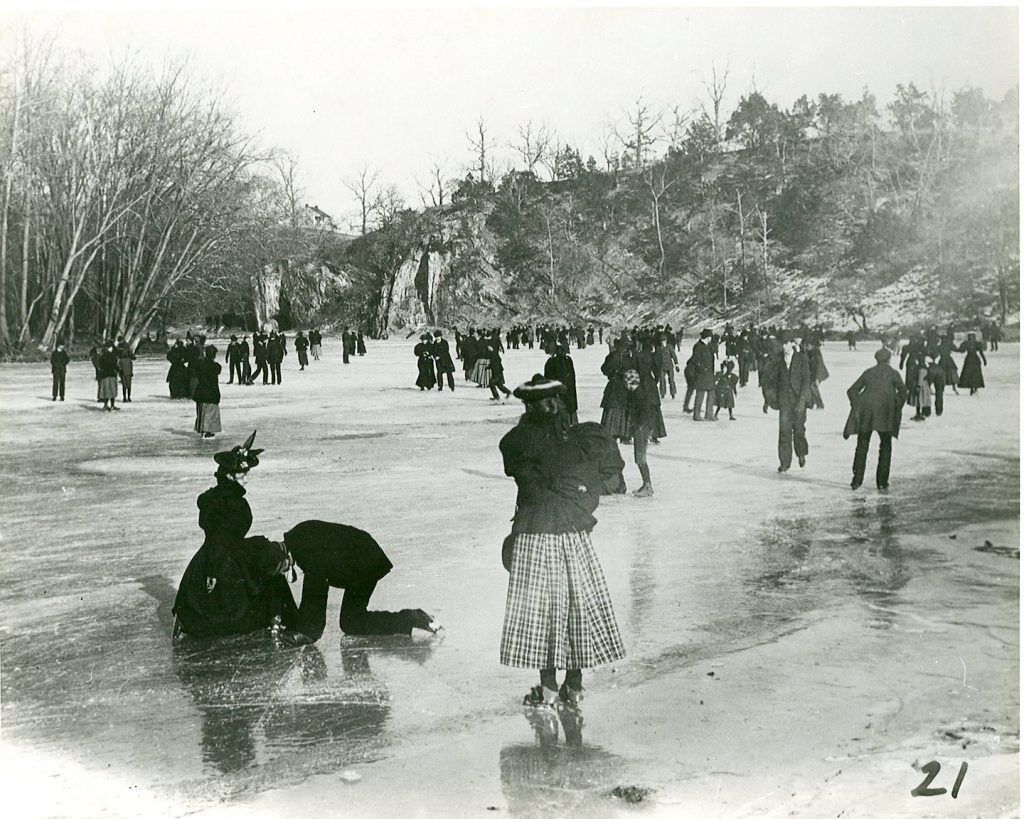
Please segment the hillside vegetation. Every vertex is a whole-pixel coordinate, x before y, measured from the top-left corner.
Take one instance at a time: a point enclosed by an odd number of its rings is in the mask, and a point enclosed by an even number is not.
[[[745,97],[720,129],[705,115],[688,124],[664,155],[654,157],[642,134],[602,165],[567,146],[559,150],[550,179],[542,181],[533,170],[512,170],[494,181],[471,174],[457,185],[448,204],[418,212],[398,211],[386,225],[353,241],[332,261],[347,270],[352,286],[332,309],[370,328],[400,327],[410,321],[387,297],[403,265],[415,254],[433,251],[445,260],[435,293],[418,286],[428,321],[441,324],[529,319],[616,323],[650,320],[819,320],[829,324],[870,329],[929,321],[972,321],[982,314],[1013,322],[1019,303],[1017,89],[995,104],[975,89],[956,93],[948,105],[938,105],[912,85],[899,87],[884,121],[870,93],[851,103],[836,95],[800,99],[785,112],[755,92]]]

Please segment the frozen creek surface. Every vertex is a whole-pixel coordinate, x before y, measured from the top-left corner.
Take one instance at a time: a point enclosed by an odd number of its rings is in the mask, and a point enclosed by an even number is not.
[[[1019,352],[1015,344],[990,355],[980,396],[947,395],[945,416],[915,425],[907,415],[893,458],[892,490],[882,495],[872,488],[877,439],[872,444],[866,489],[848,489],[854,442],[842,440],[847,386],[872,362],[873,345],[826,344],[825,410],[808,412],[808,467],[777,475],[775,414],[763,415],[755,377],[737,398],[737,421],[695,424],[682,415],[681,398],[662,403],[669,436],[649,454],[656,494],[650,501],[619,496],[602,502],[594,535],[628,651],[625,661],[587,672],[582,736],[535,733],[518,703],[535,678],[496,661],[507,580],[498,553],[514,505],[515,483],[504,476],[497,442],[522,411],[518,401],[500,405],[458,375],[456,392],[418,392],[412,341],[371,342],[368,356],[342,365],[338,340],[327,339],[324,359],[299,373],[293,352],[285,361],[284,386],[222,386],[224,432],[211,442],[192,434],[193,404],[168,400],[162,359],[137,361],[133,403],[116,414],[99,411],[89,362],[71,364],[67,402],[50,403],[48,366],[0,366],[2,506],[2,763],[5,791],[20,816],[255,816],[511,815],[872,816],[1016,815],[1019,807]],[[377,588],[372,608],[424,607],[446,624],[445,638],[346,639],[336,627],[341,592],[332,592],[326,636],[313,648],[286,650],[265,633],[214,643],[170,645],[170,609],[179,577],[201,541],[194,498],[212,483],[213,452],[241,442],[254,427],[265,452],[247,484],[256,533],[274,538],[307,517],[346,522],[372,532],[396,565]],[[599,420],[604,346],[574,352],[582,420]],[[511,387],[543,368],[544,353],[519,349],[504,356]],[[944,795],[911,797],[933,759],[942,767],[932,783]],[[639,806],[610,794],[616,787],[638,786]],[[630,449],[623,448],[629,488],[639,484]],[[969,765],[955,802],[949,794],[963,762]]]

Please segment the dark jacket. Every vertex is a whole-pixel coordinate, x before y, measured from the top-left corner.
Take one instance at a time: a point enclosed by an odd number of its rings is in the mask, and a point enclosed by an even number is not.
[[[54,350],[50,359],[52,373],[65,373],[70,360],[69,355],[64,351]]]
[[[547,359],[544,369],[544,376],[558,381],[565,385],[566,390],[562,397],[568,412],[573,413],[578,412],[578,403],[576,385],[576,378],[573,361],[569,355],[556,355]]]
[[[608,379],[600,406],[604,408],[619,407],[624,409],[628,400],[628,393],[622,376],[625,371],[636,368],[631,354],[624,350],[616,349],[609,353],[601,367],[601,371]]]
[[[279,337],[275,337],[270,339],[267,343],[266,351],[267,359],[270,363],[281,363],[286,353],[286,349],[284,341]]]
[[[674,347],[667,345],[663,347],[659,345],[655,351],[655,357],[659,372],[668,372],[678,365],[678,358]]]
[[[216,486],[202,493],[197,500],[200,526],[206,535],[204,542],[187,567],[180,583],[173,610],[185,632],[193,636],[219,636],[245,633],[269,626],[274,615],[295,616],[295,605],[286,582],[281,575],[287,565],[287,552],[283,545],[261,537],[245,538],[252,522],[252,513],[246,500],[244,488],[233,481],[220,477]]]
[[[852,406],[843,433],[844,438],[863,433],[882,432],[898,437],[902,415],[902,410],[907,394],[906,387],[898,371],[885,362],[880,362],[862,373],[847,392]]]
[[[436,361],[437,372],[440,374],[451,373],[455,373],[455,367],[451,356],[448,341],[442,337],[436,337],[432,343],[432,353]]]
[[[771,408],[777,410],[784,406],[805,408],[811,405],[813,400],[810,388],[810,370],[807,354],[798,350],[793,353],[788,367],[781,351],[773,355],[767,363],[767,371],[762,381],[762,389],[766,400]]]
[[[524,415],[518,424],[503,437],[499,446],[503,457],[505,473],[516,480],[518,493],[512,533],[564,533],[576,531],[589,531],[597,523],[592,513],[597,508],[603,487],[621,471],[623,463],[616,448],[598,445],[609,436],[598,424],[588,423],[569,428],[566,440],[561,439],[549,421]]]
[[[205,534],[207,542],[215,541],[222,542],[238,541],[245,537],[253,522],[252,511],[245,497],[246,491],[244,487],[232,480],[218,476],[216,485],[202,493],[197,499],[197,506],[199,510],[199,525]]]
[[[486,356],[489,362],[489,377],[490,383],[495,385],[504,384],[504,370],[499,348],[501,347],[500,340],[494,340],[490,341],[486,349]]]
[[[194,372],[198,382],[193,395],[193,400],[198,403],[213,404],[219,404],[221,397],[218,380],[222,369],[221,364],[215,361],[204,359],[196,363]]]
[[[97,366],[97,378],[103,378],[118,377],[118,353],[114,350],[104,350],[99,354]]]
[[[300,523],[284,534],[284,542],[304,574],[323,576],[331,587],[340,588],[365,585],[378,581],[390,572],[393,565],[381,548],[370,534],[353,526],[316,520],[308,520]]]
[[[693,347],[691,358],[687,366],[692,367],[693,381],[693,387],[698,390],[705,391],[713,391],[715,387],[714,376],[715,376],[714,357],[711,349],[705,341],[698,341]]]

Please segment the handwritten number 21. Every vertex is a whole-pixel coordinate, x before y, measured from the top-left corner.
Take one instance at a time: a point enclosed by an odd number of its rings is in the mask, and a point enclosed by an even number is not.
[[[922,783],[911,791],[911,796],[933,796],[945,794],[946,788],[934,788],[928,787],[941,769],[940,763],[932,760],[921,767],[926,776]],[[956,799],[968,768],[968,763],[964,761],[961,766],[950,795]]]

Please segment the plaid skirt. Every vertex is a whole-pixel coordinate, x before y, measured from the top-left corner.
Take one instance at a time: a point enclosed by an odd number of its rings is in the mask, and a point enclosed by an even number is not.
[[[625,655],[605,579],[588,534],[583,531],[559,534],[522,533],[515,536],[500,651],[500,661],[503,665],[526,668],[587,668],[621,659]]]
[[[478,359],[475,364],[469,379],[486,388],[491,383],[490,370],[490,362],[486,359]]]

